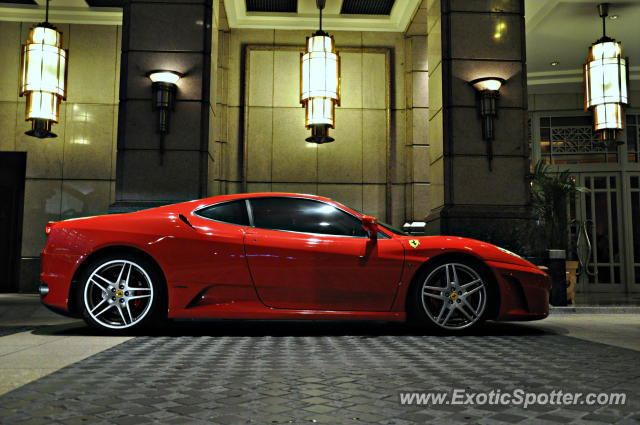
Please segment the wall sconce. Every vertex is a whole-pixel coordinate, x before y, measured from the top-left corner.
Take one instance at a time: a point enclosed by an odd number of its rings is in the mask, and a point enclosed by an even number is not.
[[[62,100],[66,100],[67,74],[67,65],[68,51],[62,48],[62,33],[48,22],[49,0],[47,0],[45,22],[38,24],[30,30],[26,44],[22,45],[21,68],[19,87],[19,96],[26,96],[26,104],[25,121],[31,121],[32,129],[24,133],[28,135],[40,138],[57,137],[57,135],[51,132],[52,124],[59,122],[59,107]]]
[[[157,131],[160,135],[160,143],[161,165],[164,152],[164,136],[169,132],[170,112],[175,109],[175,96],[177,88],[176,83],[184,75],[175,71],[163,70],[154,70],[147,74],[152,82],[153,99],[152,110],[158,112],[158,124]]]
[[[495,77],[484,77],[469,82],[479,92],[479,112],[482,119],[482,134],[483,138],[487,143],[487,157],[489,164],[489,170],[492,170],[492,159],[493,155],[492,146],[492,141],[494,138],[493,118],[497,116],[496,100],[499,96],[499,90],[501,86],[505,81],[504,79]]]
[[[316,0],[316,4],[319,10],[320,22],[319,29],[316,33],[306,39],[306,53],[301,53],[300,64],[301,69],[300,92],[300,102],[305,108],[305,127],[312,130],[312,135],[305,141],[318,144],[335,141],[328,134],[329,128],[335,128],[335,104],[340,105],[340,56],[335,50],[335,43],[333,37],[322,31],[322,10],[325,5],[325,0]]]
[[[598,4],[599,15],[602,19],[603,29],[603,37],[590,46],[588,61],[584,66],[584,77],[585,111],[592,110],[594,118],[594,128],[602,141],[616,141],[618,133],[624,128],[623,121],[623,106],[628,105],[628,96],[627,89],[628,73],[627,62],[622,56],[621,44],[606,36],[605,26],[608,13],[608,4]]]

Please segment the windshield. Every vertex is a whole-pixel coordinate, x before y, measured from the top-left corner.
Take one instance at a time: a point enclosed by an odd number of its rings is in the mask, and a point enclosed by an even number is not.
[[[404,236],[410,236],[410,234],[387,223],[380,221],[378,221],[378,225],[388,231],[394,234]],[[366,215],[357,209],[351,208],[354,211],[362,215]],[[337,204],[345,208],[347,208],[345,206],[337,202],[335,203]]]
[[[399,229],[394,227],[389,224],[379,221],[378,220],[378,225],[382,227],[386,230],[391,232],[397,235],[409,236],[409,234]]]

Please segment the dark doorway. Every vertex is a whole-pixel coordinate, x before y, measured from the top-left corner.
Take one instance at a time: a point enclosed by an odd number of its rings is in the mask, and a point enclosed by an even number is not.
[[[21,246],[25,180],[26,164],[26,152],[0,152],[0,292],[17,292],[19,276],[19,263],[21,255]]]

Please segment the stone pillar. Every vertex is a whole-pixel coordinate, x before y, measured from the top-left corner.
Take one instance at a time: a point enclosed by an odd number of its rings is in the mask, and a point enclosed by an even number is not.
[[[118,123],[116,194],[116,204],[109,209],[113,212],[128,211],[155,205],[204,197],[207,191],[210,126],[215,123],[211,101],[215,106],[215,71],[217,67],[217,22],[218,0],[196,0],[186,3],[176,0],[125,0],[123,10],[122,51],[120,73],[120,97]],[[178,82],[174,109],[170,114],[169,132],[164,139],[164,151],[160,146],[157,112],[152,110],[152,83],[146,73],[159,69],[176,71],[185,75]]]
[[[427,38],[425,33],[421,34],[415,30],[411,34],[407,34],[405,48],[405,71],[407,75],[405,86],[407,89],[406,120],[407,167],[406,210],[405,216],[408,221],[422,221],[429,210],[428,204],[429,194],[429,144],[428,121],[428,83]],[[414,19],[419,18],[418,13]],[[422,6],[418,12],[422,11]]]
[[[473,237],[504,245],[520,252],[527,252],[527,233],[531,222],[528,212],[528,182],[526,178],[529,168],[527,136],[527,103],[524,6],[524,0],[504,0],[497,2],[481,0],[430,0],[428,6],[429,116],[431,211],[427,219],[427,232],[434,234],[447,234]],[[489,76],[502,78],[506,81],[500,90],[497,115],[494,124],[493,157],[490,168],[478,108],[478,94],[468,81]]]

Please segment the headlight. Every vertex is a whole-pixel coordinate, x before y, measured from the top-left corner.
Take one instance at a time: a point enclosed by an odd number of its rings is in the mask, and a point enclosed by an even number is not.
[[[508,250],[500,247],[498,246],[496,246],[499,250],[507,254],[509,254],[518,258],[523,259],[525,259],[519,255]]]

